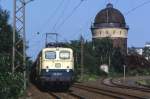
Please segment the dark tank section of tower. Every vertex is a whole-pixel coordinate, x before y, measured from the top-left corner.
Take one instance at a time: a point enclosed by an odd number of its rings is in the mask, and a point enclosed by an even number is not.
[[[100,39],[104,38],[109,37],[112,39],[113,43],[113,47],[117,48],[121,48],[121,49],[123,53],[127,53],[127,41],[128,29],[129,29],[127,25],[126,26],[126,22],[125,19],[123,15],[119,10],[114,8],[112,4],[108,3],[110,4],[107,4],[106,8],[101,10],[96,16],[94,22],[91,27],[92,35],[93,40]]]

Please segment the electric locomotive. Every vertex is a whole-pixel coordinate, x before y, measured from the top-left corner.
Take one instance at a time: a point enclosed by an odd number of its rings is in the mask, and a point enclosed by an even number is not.
[[[32,66],[31,75],[31,79],[35,81],[36,82],[40,83],[40,85],[44,86],[48,84],[49,85],[62,84],[66,85],[70,85],[72,82],[73,81],[74,65],[73,50],[71,48],[57,47],[49,47],[51,48],[46,48],[42,49],[42,50],[39,54],[35,62],[33,68]]]

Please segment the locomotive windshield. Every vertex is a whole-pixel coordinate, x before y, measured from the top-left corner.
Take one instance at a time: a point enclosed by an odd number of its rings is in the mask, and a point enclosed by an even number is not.
[[[61,51],[60,54],[60,58],[63,59],[69,59],[70,57],[70,52],[68,51]]]
[[[50,51],[46,51],[45,54],[45,58],[48,59],[56,59],[56,52]]]

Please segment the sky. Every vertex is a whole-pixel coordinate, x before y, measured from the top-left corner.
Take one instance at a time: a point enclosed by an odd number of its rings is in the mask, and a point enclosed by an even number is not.
[[[129,25],[128,38],[128,46],[131,47],[131,46],[138,47],[143,47],[145,43],[146,42],[150,41],[150,31],[149,33],[150,24],[149,26],[150,20],[150,12],[149,14],[150,6],[150,2],[144,5],[139,7],[135,10],[132,11],[131,10],[145,2],[150,1],[150,0],[35,0],[26,5],[26,36],[29,47],[27,50],[27,54],[34,60],[41,49],[45,47],[45,33],[54,33],[54,32],[58,33],[60,42],[61,41],[68,41],[78,39],[82,35],[87,40],[91,40],[92,36],[91,35],[90,27],[92,22],[94,22],[94,19],[97,13],[104,8],[105,8],[107,3],[110,2],[114,5],[113,6],[121,11],[125,17],[127,25]],[[10,17],[10,24],[12,24],[13,6],[13,0],[0,0],[0,5],[3,9],[7,9],[9,11]],[[129,11],[131,11],[128,15],[127,12]]]

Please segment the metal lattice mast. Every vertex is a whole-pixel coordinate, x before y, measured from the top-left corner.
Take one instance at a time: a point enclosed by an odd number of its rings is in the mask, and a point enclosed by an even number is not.
[[[83,80],[84,70],[84,39],[82,35],[81,36],[80,40],[81,42],[81,80]]]
[[[15,40],[16,28],[16,0],[14,0],[13,5],[14,9],[13,7],[13,44],[12,57],[12,73],[14,73],[15,69],[15,42],[16,38]]]
[[[26,35],[25,28],[25,5],[31,1],[33,0],[27,0],[29,1],[23,0],[14,0],[13,4],[14,4],[13,20],[13,45],[12,60],[12,72],[14,73],[17,68],[22,66],[22,67],[24,71],[24,89],[26,89],[26,37],[25,33]],[[22,64],[18,64],[18,62],[16,65],[16,56],[19,55],[22,57],[23,62]],[[23,46],[23,50],[22,51],[18,51],[17,45],[18,46],[20,46],[21,45]],[[19,35],[19,38],[15,37],[17,36],[16,33],[20,34]]]

